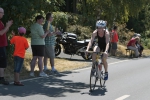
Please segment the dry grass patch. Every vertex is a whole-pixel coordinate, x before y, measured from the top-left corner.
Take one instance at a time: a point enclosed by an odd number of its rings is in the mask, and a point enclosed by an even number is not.
[[[55,68],[60,72],[65,71],[69,71],[75,69],[82,68],[88,66],[89,62],[84,61],[86,62],[80,61],[82,62],[78,61],[73,61],[65,59],[55,58]],[[28,52],[27,51],[25,57],[23,67],[20,74],[20,79],[26,79],[30,77],[29,75],[30,71],[30,64],[32,57],[32,55]],[[6,71],[5,75],[6,77],[9,81],[13,81],[14,77],[14,65],[12,61],[10,64],[9,62],[7,69],[6,67]],[[35,76],[38,76],[39,72],[39,69],[36,63],[35,70]],[[51,69],[50,64],[48,61],[48,69]]]
[[[125,51],[126,47],[127,46],[119,45],[118,46],[118,47],[116,55],[122,57],[126,55],[126,49]]]
[[[121,57],[125,57],[126,55],[126,50],[125,50],[127,47],[123,45],[118,45],[117,56]],[[150,54],[150,50],[148,49],[144,49],[143,52],[143,56],[149,56]]]
[[[57,58],[55,58],[55,67],[59,72],[66,71],[74,69],[81,68],[87,66],[88,66],[88,62],[73,61],[65,59]],[[26,53],[26,58],[24,62],[24,65],[29,72],[30,69],[30,64],[32,56],[30,53]],[[49,59],[48,60],[48,69],[51,69]],[[37,64],[36,63],[35,71],[39,71]]]

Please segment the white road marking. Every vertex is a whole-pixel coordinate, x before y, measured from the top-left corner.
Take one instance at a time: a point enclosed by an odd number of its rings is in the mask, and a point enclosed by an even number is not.
[[[64,86],[52,85],[44,85],[44,86],[56,88],[64,88]]]
[[[21,80],[21,82],[30,81],[31,80],[43,78],[44,77],[34,77],[36,78],[24,79],[26,80]],[[10,84],[13,84],[15,82],[10,82]]]
[[[130,60],[122,60],[124,61],[120,61],[108,64],[108,65],[112,65],[118,63],[129,61]]]
[[[123,96],[122,96],[114,100],[123,100],[129,97],[131,95],[125,95]]]
[[[125,60],[121,61],[110,63],[107,65],[111,65],[123,62],[130,61],[128,60]],[[72,71],[78,71],[90,69],[92,67],[87,67],[89,68],[85,68],[74,70]],[[91,61],[91,63],[92,63],[92,62]]]

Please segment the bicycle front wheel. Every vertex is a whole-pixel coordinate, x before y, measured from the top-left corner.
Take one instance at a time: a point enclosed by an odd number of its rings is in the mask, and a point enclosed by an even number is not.
[[[100,86],[101,88],[106,86],[105,85],[106,80],[104,80],[104,77],[105,75],[103,71],[101,71],[100,78],[101,76],[100,81]]]
[[[97,75],[98,76],[96,69],[93,68],[91,68],[90,79],[90,92],[91,92],[95,89],[96,83],[98,79]],[[96,68],[96,66],[94,67]]]

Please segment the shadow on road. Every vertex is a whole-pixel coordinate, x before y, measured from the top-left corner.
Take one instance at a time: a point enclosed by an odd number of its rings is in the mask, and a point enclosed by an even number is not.
[[[90,92],[90,94],[88,95],[95,96],[104,96],[106,91],[107,92],[108,92],[106,88],[100,88],[96,89],[94,91]]]
[[[85,92],[81,93],[82,95],[87,94],[93,96],[104,96],[106,91],[107,92],[108,92],[106,88],[101,88],[97,86],[99,88],[97,88],[91,92]]]
[[[7,95],[14,97],[24,97],[34,95],[45,95],[51,97],[64,97],[66,96],[65,93],[79,93],[80,91],[80,89],[84,89],[89,88],[89,85],[81,82],[74,82],[70,80],[59,79],[63,76],[68,76],[66,75],[70,74],[74,72],[64,72],[59,74],[58,73],[57,77],[52,75],[46,78],[40,78],[26,81],[22,82],[26,85],[24,86],[14,86],[13,84],[6,86],[0,86],[0,96],[9,96]]]

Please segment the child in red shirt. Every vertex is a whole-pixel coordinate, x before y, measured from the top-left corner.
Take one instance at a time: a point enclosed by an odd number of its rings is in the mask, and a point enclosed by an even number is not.
[[[25,86],[20,82],[19,81],[19,74],[23,64],[25,54],[25,50],[28,49],[29,46],[26,38],[22,36],[26,33],[26,29],[23,27],[19,27],[18,30],[19,36],[13,36],[11,40],[10,39],[10,43],[15,45],[15,48],[13,56],[14,56],[14,85],[21,86]]]

